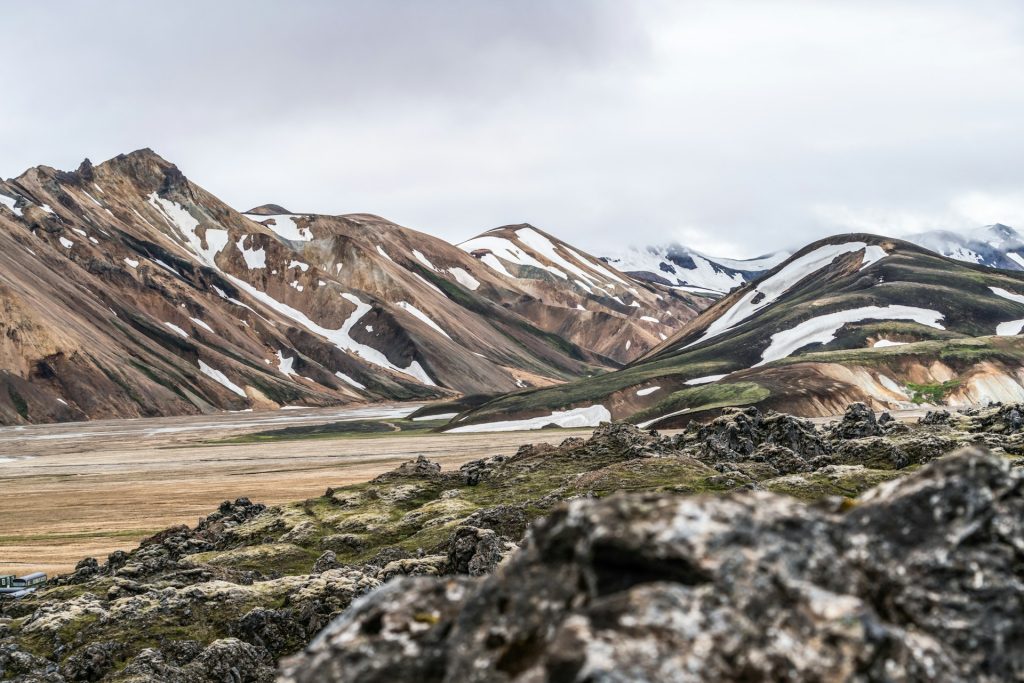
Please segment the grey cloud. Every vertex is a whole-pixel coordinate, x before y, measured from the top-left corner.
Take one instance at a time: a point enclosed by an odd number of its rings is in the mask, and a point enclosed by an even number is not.
[[[851,228],[902,234],[925,227],[963,227],[996,220],[1024,226],[1024,37],[1021,5],[1011,0],[974,3],[752,1],[692,2],[483,1],[251,2],[67,2],[5,7],[4,77],[0,78],[0,174],[11,176],[38,162],[68,168],[87,155],[96,160],[147,145],[179,164],[186,173],[239,208],[270,201],[313,212],[369,211],[453,240],[507,222],[530,221],[597,253],[624,245],[685,239],[699,248],[751,255]]]

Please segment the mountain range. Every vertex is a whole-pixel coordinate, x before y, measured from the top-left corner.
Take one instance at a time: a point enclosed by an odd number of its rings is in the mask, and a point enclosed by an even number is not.
[[[833,236],[807,246],[754,281],[727,294],[662,345],[622,370],[538,391],[513,393],[457,417],[450,425],[454,432],[548,426],[583,426],[607,420],[627,420],[643,426],[677,427],[725,406],[754,405],[810,416],[837,414],[850,401],[862,401],[878,409],[912,408],[918,405],[959,405],[1024,400],[1024,339],[1017,336],[1024,327],[1024,274],[951,259],[906,241],[864,234]]]
[[[369,214],[331,216],[291,212],[271,203],[240,213],[189,179],[174,165],[147,149],[94,166],[87,160],[73,173],[40,166],[0,185],[0,424],[183,414],[296,406],[319,406],[386,400],[434,399],[549,385],[614,369],[650,351],[710,303],[708,299],[656,283],[635,279],[527,224],[495,229],[458,246]]]
[[[596,258],[527,223],[496,228],[456,245],[369,214],[323,215],[295,212],[270,203],[239,213],[150,150],[139,150],[94,166],[87,160],[73,173],[41,166],[0,184],[0,424],[336,405],[389,400],[446,400],[454,430],[581,426],[617,418],[654,426],[678,425],[720,406],[750,403],[806,415],[832,414],[851,400],[884,407],[1024,399],[1016,335],[1024,326],[1024,240],[1008,226],[995,225],[967,233],[930,232],[902,240],[862,234],[833,236],[790,254],[783,251],[746,261],[714,258],[680,247],[628,251],[615,258]]]

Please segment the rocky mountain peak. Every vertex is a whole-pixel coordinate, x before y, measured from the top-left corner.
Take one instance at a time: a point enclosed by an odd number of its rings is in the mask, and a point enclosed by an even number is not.
[[[292,212],[277,204],[272,203],[268,203],[253,208],[244,212],[245,214],[266,216],[292,214]]]

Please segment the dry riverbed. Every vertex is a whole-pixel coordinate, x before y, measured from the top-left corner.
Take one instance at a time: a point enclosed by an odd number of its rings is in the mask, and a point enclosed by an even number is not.
[[[399,420],[418,406],[401,405],[346,409],[314,409],[268,413],[242,413],[195,417],[124,420],[0,429],[0,574],[40,570],[53,574],[70,570],[81,557],[94,556],[102,560],[113,550],[134,547],[140,540],[168,526],[193,523],[214,510],[221,501],[244,496],[270,505],[320,495],[327,487],[365,481],[421,453],[451,469],[473,459],[498,454],[513,454],[522,443],[559,442],[571,435],[589,435],[591,429],[488,434],[389,434],[225,444],[210,443],[273,429],[348,421]]]

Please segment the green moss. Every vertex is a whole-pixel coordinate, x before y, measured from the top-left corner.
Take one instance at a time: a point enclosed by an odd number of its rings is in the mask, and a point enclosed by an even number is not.
[[[908,383],[907,387],[911,394],[911,401],[919,405],[925,403],[940,404],[944,402],[946,396],[961,385],[960,380],[950,380],[945,382],[933,384],[922,384]]]
[[[630,422],[641,423],[680,411],[695,412],[733,406],[750,405],[767,399],[772,393],[765,387],[755,382],[719,382],[713,384],[694,386],[675,392],[655,405],[632,416]]]
[[[839,467],[832,470],[826,470],[805,474],[790,475],[763,482],[764,488],[775,493],[789,495],[802,500],[813,501],[832,496],[843,496],[849,498],[854,498],[880,483],[904,476],[915,468],[911,467],[900,470],[879,470],[860,467]]]
[[[168,389],[187,402],[191,402],[179,386],[179,382],[170,379],[157,373],[154,369],[145,364],[134,359],[129,359],[129,363],[136,369],[155,383]]]
[[[308,574],[320,553],[314,549],[310,549],[291,544],[277,543],[266,543],[225,551],[213,551],[189,556],[189,560],[195,564],[202,564],[244,571],[256,571],[266,576],[280,576]]]
[[[29,418],[28,404],[19,392],[12,386],[8,385],[8,394],[16,411],[23,419],[28,420]]]
[[[424,436],[425,433],[447,424],[449,420],[420,420],[416,421],[402,420],[357,420],[317,425],[299,426],[254,433],[211,442],[208,444],[237,444],[303,440],[332,439],[351,437],[393,436],[399,434]]]

